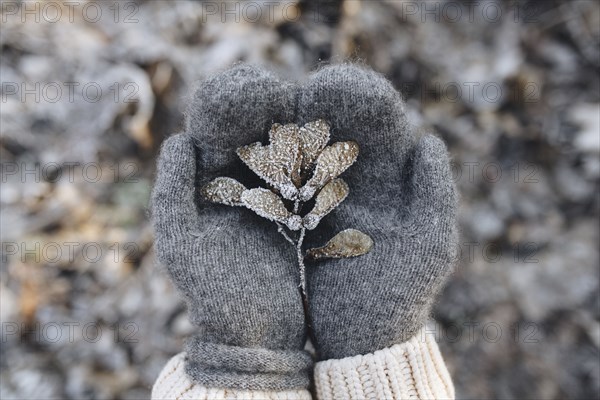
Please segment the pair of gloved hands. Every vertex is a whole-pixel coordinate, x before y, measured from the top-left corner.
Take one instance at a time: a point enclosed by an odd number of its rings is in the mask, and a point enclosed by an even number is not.
[[[408,126],[404,103],[391,84],[375,72],[349,64],[321,68],[303,85],[285,82],[262,70],[239,65],[204,82],[195,93],[187,115],[186,132],[166,139],[161,151],[152,202],[157,254],[188,303],[191,321],[200,329],[187,346],[186,372],[196,382],[207,387],[226,387],[253,390],[283,390],[305,388],[309,385],[312,359],[304,349],[308,329],[299,284],[299,274],[294,250],[277,231],[274,224],[243,208],[214,204],[200,198],[200,187],[218,176],[232,177],[251,187],[264,186],[237,157],[235,148],[258,141],[265,143],[268,130],[274,122],[303,124],[323,118],[331,125],[331,142],[354,140],[361,146],[357,162],[343,176],[351,189],[348,198],[307,237],[308,245],[320,246],[339,231],[352,227],[367,233],[375,243],[369,254],[354,258],[322,261],[307,267],[308,318],[319,360],[336,359],[370,353],[407,341],[421,329],[427,318],[432,303],[450,269],[456,210],[456,196],[444,143],[430,135],[417,140]]]

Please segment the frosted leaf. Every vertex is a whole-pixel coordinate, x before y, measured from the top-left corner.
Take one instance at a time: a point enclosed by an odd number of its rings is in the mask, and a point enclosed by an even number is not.
[[[303,219],[303,225],[306,229],[311,230],[315,228],[323,217],[330,213],[334,209],[346,198],[349,192],[349,187],[343,179],[339,178],[327,183],[316,197],[315,206]]]
[[[300,189],[300,201],[306,201],[313,197],[316,191],[322,187],[328,182],[338,176],[354,163],[359,153],[359,148],[357,143],[352,140],[347,142],[337,142],[325,148],[317,158],[315,170],[311,179],[307,182],[305,186]]]
[[[290,199],[297,194],[296,187],[301,187],[301,170],[302,160],[301,143],[299,135],[299,129],[297,125],[293,124],[282,125],[278,124],[274,124],[269,132],[270,142],[270,159],[278,164],[282,164],[286,174],[291,180],[295,187],[294,188],[292,197],[284,197]]]
[[[246,189],[243,184],[232,178],[224,177],[218,177],[202,187],[201,192],[202,196],[207,200],[213,202],[233,206],[241,206],[241,195]]]
[[[275,222],[286,224],[291,230],[296,230],[300,229],[300,217],[287,210],[281,198],[271,191],[263,188],[256,188],[252,189],[246,190],[241,194],[241,200],[242,204],[260,216]]]
[[[291,193],[288,198],[287,196],[286,198],[291,200],[297,198],[298,190],[302,185],[301,164],[302,157],[301,156],[297,158],[297,163],[294,167],[294,169],[291,175],[291,179],[293,184],[294,184],[294,188],[289,192]]]
[[[291,213],[286,208],[279,196],[267,189],[261,188],[256,188],[243,191],[241,198],[243,205],[265,218],[278,222],[285,222],[290,217]]]
[[[317,121],[306,123],[299,131],[299,135],[302,154],[302,160],[301,167],[303,173],[307,172],[312,166],[318,156],[325,147],[329,140],[330,136],[329,132],[330,128],[326,121],[322,120],[317,120]]]
[[[311,249],[307,251],[307,256],[315,260],[327,258],[348,258],[363,255],[369,252],[373,246],[373,240],[367,235],[355,229],[348,229],[340,232],[331,239],[325,246]]]
[[[287,199],[294,199],[297,194],[297,190],[294,180],[299,184],[299,171],[301,163],[300,144],[298,136],[298,127],[293,124],[284,125],[274,124],[269,133],[271,143],[267,147],[258,142],[238,148],[237,153],[241,160],[256,174],[268,183],[281,192],[282,196]]]
[[[293,124],[279,125],[281,124],[274,124],[269,132],[270,144],[270,159],[276,163],[284,165],[284,167],[288,176],[299,175],[302,155],[300,148],[301,144],[299,136],[299,129],[297,125]]]

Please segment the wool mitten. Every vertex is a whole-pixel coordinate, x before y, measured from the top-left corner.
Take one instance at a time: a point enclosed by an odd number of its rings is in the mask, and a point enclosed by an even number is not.
[[[191,321],[199,332],[188,342],[185,359],[185,370],[192,383],[205,387],[266,391],[299,391],[308,396],[309,375],[312,362],[310,355],[303,350],[306,337],[305,319],[294,252],[269,222],[246,210],[212,203],[201,198],[200,187],[217,176],[230,176],[252,187],[250,172],[234,154],[237,147],[264,139],[272,122],[291,122],[295,113],[296,90],[263,71],[252,67],[238,66],[206,81],[197,89],[189,107],[185,132],[168,138],[162,147],[158,163],[158,174],[151,201],[156,239],[157,256],[186,300]]]
[[[451,175],[447,151],[442,141],[429,135],[416,139],[410,130],[402,98],[387,80],[372,71],[351,65],[342,65],[324,68],[313,75],[300,96],[298,108],[300,123],[322,118],[330,122],[332,139],[336,141],[356,140],[360,148],[359,160],[343,175],[351,190],[347,199],[308,237],[318,245],[334,234],[349,227],[361,230],[372,238],[374,245],[370,252],[359,257],[323,261],[307,266],[307,286],[309,313],[319,358],[326,361],[317,364],[315,374],[317,393],[321,398],[403,398],[415,395],[428,398],[453,397],[452,385],[434,341],[421,334],[433,302],[451,268],[454,245],[457,196]],[[418,379],[405,374],[425,373]]]

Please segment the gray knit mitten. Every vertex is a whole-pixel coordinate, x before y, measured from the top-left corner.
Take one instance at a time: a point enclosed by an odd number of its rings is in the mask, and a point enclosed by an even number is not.
[[[270,222],[246,210],[210,203],[200,197],[199,190],[204,184],[218,176],[231,176],[250,186],[257,186],[258,182],[251,181],[251,173],[234,154],[237,147],[262,140],[273,122],[293,122],[295,91],[288,85],[257,69],[242,66],[231,69],[203,83],[192,100],[187,117],[186,132],[169,138],[163,145],[158,164],[158,174],[152,197],[152,206],[158,259],[166,266],[173,281],[187,301],[191,321],[198,327],[198,333],[187,345],[186,373],[197,383],[209,387],[255,390],[285,390],[307,388],[312,359],[303,349],[306,336],[305,320],[294,253]]]
[[[334,234],[349,227],[363,231],[374,240],[374,248],[361,257],[323,261],[307,266],[309,313],[320,359],[337,359],[372,352],[405,342],[416,334],[425,323],[433,301],[450,270],[454,243],[457,196],[452,180],[447,151],[442,141],[432,136],[425,136],[418,140],[414,138],[407,122],[405,106],[400,96],[388,81],[372,71],[349,65],[327,67],[314,74],[303,91],[298,106],[299,124],[321,118],[331,123],[332,141],[355,140],[361,148],[358,160],[343,176],[350,188],[349,196],[309,237],[313,245],[321,245]]]

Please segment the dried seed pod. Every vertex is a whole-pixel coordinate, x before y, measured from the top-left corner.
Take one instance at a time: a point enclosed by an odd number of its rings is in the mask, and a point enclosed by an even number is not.
[[[330,133],[329,135],[330,126],[323,119],[305,124],[299,131],[299,136],[302,154],[302,161],[301,166],[303,174],[312,168],[315,161],[330,139]]]
[[[294,185],[294,190],[289,191],[294,194],[290,194],[291,197],[288,197],[289,200],[293,200],[297,198],[298,190],[302,185],[301,164],[301,162],[302,158],[300,157],[296,160],[298,160],[297,164],[295,165],[290,178],[291,178],[292,182]]]
[[[270,162],[283,165],[287,175],[293,180],[300,180],[300,168],[302,161],[301,142],[299,136],[299,129],[297,125],[293,124],[288,124],[284,125],[278,124],[274,124],[271,128],[269,135],[270,143],[269,147],[270,157]]]
[[[337,177],[355,162],[359,152],[359,148],[357,143],[352,140],[347,142],[337,142],[323,149],[317,159],[315,170],[311,179],[307,182],[305,186],[301,188],[299,197],[301,201],[306,201],[313,197],[316,191],[318,190],[331,180]]]
[[[238,148],[237,153],[240,158],[252,171],[269,184],[279,190],[284,198],[291,199],[296,198],[297,190],[284,165],[271,160],[269,148],[264,146],[257,142],[249,145]]]
[[[299,129],[297,125],[293,124],[288,124],[283,126],[279,124],[274,124],[270,131],[270,159],[283,164],[287,175],[291,180],[294,185],[294,189],[290,191],[290,197],[285,197],[289,199],[295,198],[298,189],[302,184],[301,177],[302,154],[301,147],[301,142],[299,136]]]
[[[347,196],[349,192],[349,187],[343,179],[339,178],[333,180],[326,184],[316,197],[315,205],[313,209],[304,217],[302,222],[304,227],[309,230],[315,229],[321,219],[328,214],[340,204]]]
[[[325,246],[311,249],[307,251],[307,257],[315,260],[327,258],[348,258],[363,255],[369,252],[373,246],[373,240],[367,235],[360,231],[353,229],[348,229],[340,232],[331,239]]]
[[[302,227],[302,219],[300,216],[293,214],[288,219],[285,223],[289,229],[293,231],[297,231],[301,229]]]
[[[246,189],[243,184],[232,178],[224,177],[218,177],[213,180],[202,187],[201,192],[202,196],[207,200],[213,202],[233,206],[242,206],[241,195]]]
[[[285,224],[292,230],[299,230],[301,225],[299,216],[293,214],[285,208],[283,201],[274,193],[267,189],[261,188],[255,188],[253,189],[245,190],[241,196],[241,200],[242,204],[253,211],[260,216],[276,222]]]
[[[238,148],[237,153],[240,158],[251,170],[268,183],[280,191],[283,197],[287,199],[294,199],[297,195],[297,189],[295,183],[300,183],[299,173],[301,162],[300,142],[298,136],[298,127],[293,124],[284,125],[274,124],[269,133],[271,144],[265,147],[259,142]]]

